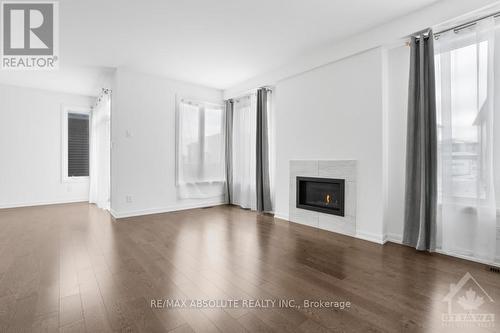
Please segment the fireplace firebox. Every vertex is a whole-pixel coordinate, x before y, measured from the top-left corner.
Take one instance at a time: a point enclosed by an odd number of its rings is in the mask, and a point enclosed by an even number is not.
[[[344,210],[345,206],[344,202],[345,194],[345,180],[343,179],[317,178],[309,177],[296,177],[296,207],[298,208],[336,215],[344,216]]]

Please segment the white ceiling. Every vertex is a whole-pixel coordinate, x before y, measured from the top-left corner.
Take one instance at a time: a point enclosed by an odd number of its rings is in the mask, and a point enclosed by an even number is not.
[[[437,0],[255,0],[251,1],[233,0],[65,0],[60,2],[60,47],[62,64],[70,66],[113,67],[122,66],[146,72],[217,88],[224,89],[273,69],[291,60],[323,45],[329,45],[439,1]]]

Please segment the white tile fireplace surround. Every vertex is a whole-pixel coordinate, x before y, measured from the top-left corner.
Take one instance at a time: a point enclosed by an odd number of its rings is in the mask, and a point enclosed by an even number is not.
[[[356,235],[356,186],[357,162],[353,160],[291,160],[290,165],[289,219],[293,222],[307,225],[326,230],[352,236]],[[296,207],[296,179],[298,176],[307,177],[311,177],[341,179],[345,179],[345,216],[339,216],[313,211],[301,209]]]

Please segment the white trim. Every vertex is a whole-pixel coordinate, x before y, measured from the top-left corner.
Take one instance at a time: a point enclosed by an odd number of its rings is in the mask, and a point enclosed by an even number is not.
[[[67,145],[68,137],[68,130],[67,126],[68,120],[68,113],[72,113],[83,114],[89,115],[89,140],[90,138],[91,110],[91,108],[83,106],[76,106],[66,105],[62,104],[61,107],[61,183],[83,183],[89,181],[89,176],[83,177],[68,177],[67,173],[68,155],[68,149]]]
[[[386,241],[385,237],[381,234],[377,234],[368,232],[360,231],[356,231],[356,233],[354,237],[360,239],[367,241],[373,242],[378,244],[383,245],[387,242]]]
[[[390,242],[398,244],[402,244],[402,235],[394,233],[386,233],[385,238],[385,242]]]
[[[277,219],[285,220],[289,222],[289,217],[288,215],[284,215],[279,213],[274,213],[274,218],[279,218]]]
[[[436,248],[435,252],[440,254],[458,258],[487,265],[492,266],[499,267],[500,269],[500,263],[496,262],[491,262],[473,257],[471,256],[455,254],[449,253],[445,251]],[[500,261],[500,257],[496,257],[495,259],[496,261]]]
[[[193,209],[203,208],[215,206],[226,205],[227,203],[223,200],[218,200],[213,202],[206,202],[202,204],[179,205],[175,206],[170,206],[159,208],[154,208],[138,210],[122,211],[117,211],[112,208],[110,210],[111,215],[116,219],[120,219],[130,217],[165,213],[179,211]]]
[[[50,205],[64,204],[73,203],[77,203],[81,202],[88,203],[88,197],[85,198],[67,199],[65,199],[48,201],[32,202],[22,202],[18,203],[4,204],[0,205],[0,209],[18,208],[27,207],[41,206]]]
[[[461,255],[453,253],[449,253],[445,251],[436,248],[435,252],[440,254],[458,258],[483,264],[498,267],[500,267],[500,257],[496,257],[494,262],[489,262],[484,260],[478,259],[474,257],[465,255]],[[389,233],[387,234],[386,235],[386,241],[391,242],[398,244],[404,245],[402,242],[402,235],[393,233]]]

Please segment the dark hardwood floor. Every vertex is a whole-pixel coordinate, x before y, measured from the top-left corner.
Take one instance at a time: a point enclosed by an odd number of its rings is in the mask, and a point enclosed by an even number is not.
[[[457,283],[468,271],[497,303],[492,303],[484,297],[481,311],[500,315],[500,274],[490,272],[482,265],[436,254],[419,253],[412,249],[394,244],[380,245],[287,222],[233,207],[225,206],[124,219],[115,223],[106,212],[84,203],[0,210],[0,332],[105,332],[116,331],[139,332],[240,332],[244,331],[261,332],[281,331],[300,332],[482,332],[499,331],[498,327],[481,328],[477,325],[461,328],[443,326],[442,315],[448,310],[443,298],[450,290],[450,283]],[[351,308],[285,308],[276,306],[267,308],[233,307],[210,308],[152,307],[150,302],[157,299],[204,300],[262,300],[293,299],[299,306],[306,300],[342,301],[351,303]]]

